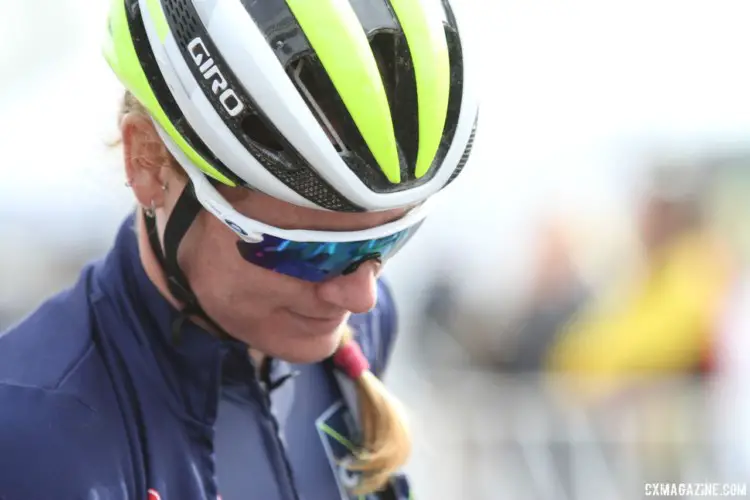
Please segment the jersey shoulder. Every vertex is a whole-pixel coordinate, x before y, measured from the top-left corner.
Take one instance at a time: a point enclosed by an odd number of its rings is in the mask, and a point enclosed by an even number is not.
[[[375,308],[367,313],[352,315],[350,323],[355,332],[355,337],[370,364],[372,372],[377,376],[381,376],[387,367],[394,347],[398,332],[398,317],[393,295],[389,285],[381,279],[378,283],[378,300]]]

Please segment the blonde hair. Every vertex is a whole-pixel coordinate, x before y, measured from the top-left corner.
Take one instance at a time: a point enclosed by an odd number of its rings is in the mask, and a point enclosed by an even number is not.
[[[362,481],[353,492],[356,496],[381,491],[387,486],[392,475],[400,470],[407,461],[411,453],[412,444],[403,406],[398,400],[370,370],[365,370],[354,382],[358,398],[362,441],[359,449],[355,454],[356,461],[348,466],[350,470],[362,473]],[[148,115],[147,110],[130,92],[126,92],[120,110],[119,119],[130,113]],[[351,328],[346,325],[340,348],[347,346],[351,342],[356,342]]]
[[[386,486],[391,475],[398,471],[407,461],[411,452],[411,438],[406,421],[404,408],[400,401],[390,393],[381,381],[370,370],[366,370],[354,380],[359,403],[360,422],[363,440],[360,451],[356,454],[357,462],[349,466],[349,470],[363,472],[363,480],[354,493],[359,495],[379,491]],[[346,324],[340,347],[346,346],[350,342],[355,342],[351,328]]]

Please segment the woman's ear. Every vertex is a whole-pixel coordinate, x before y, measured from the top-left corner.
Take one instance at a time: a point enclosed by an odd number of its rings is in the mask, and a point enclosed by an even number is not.
[[[170,156],[148,117],[137,113],[126,113],[121,120],[121,131],[125,169],[127,181],[140,205],[149,208],[158,208],[164,204],[164,182],[162,178],[162,167],[168,166]]]

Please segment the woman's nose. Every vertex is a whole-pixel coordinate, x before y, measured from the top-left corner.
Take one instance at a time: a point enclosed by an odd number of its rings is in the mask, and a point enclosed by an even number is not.
[[[359,266],[356,271],[346,275],[342,275],[324,282],[318,286],[318,294],[320,299],[331,304],[355,314],[364,313],[373,309],[377,301],[377,278],[379,273],[380,265],[377,261],[368,261]]]

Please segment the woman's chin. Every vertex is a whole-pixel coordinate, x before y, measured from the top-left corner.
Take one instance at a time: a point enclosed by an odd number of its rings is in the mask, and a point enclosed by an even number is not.
[[[334,354],[340,343],[341,339],[341,333],[334,329],[326,335],[317,335],[313,337],[295,337],[290,336],[289,341],[278,347],[278,352],[277,357],[291,363],[300,364],[306,364],[319,362],[329,357]]]
[[[280,328],[274,331],[272,337],[270,331],[264,342],[260,341],[255,343],[255,347],[269,355],[291,363],[300,364],[316,363],[330,357],[336,350],[340,344],[343,332],[340,324],[336,327],[303,331],[295,328]],[[265,344],[265,351],[260,345]]]

